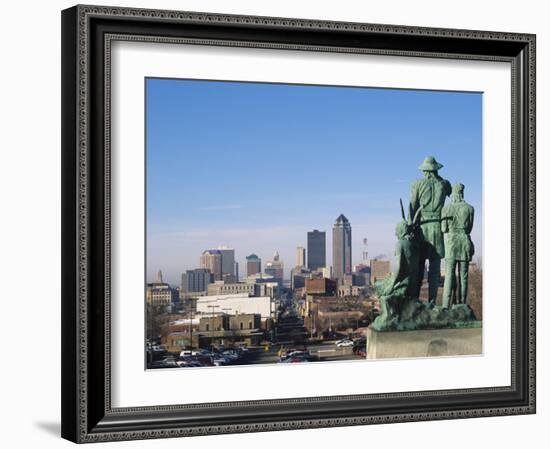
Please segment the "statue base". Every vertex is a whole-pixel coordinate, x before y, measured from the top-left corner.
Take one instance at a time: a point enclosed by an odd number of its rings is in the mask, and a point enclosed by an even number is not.
[[[367,330],[367,359],[415,358],[424,357],[471,355],[480,355],[482,351],[482,327],[401,331],[376,331],[370,326]]]
[[[449,308],[431,304],[412,297],[401,295],[392,294],[380,296],[381,311],[379,316],[374,321],[371,326],[375,331],[407,331],[418,330],[459,328],[480,327],[480,322],[476,318],[470,306],[465,304],[456,304]]]

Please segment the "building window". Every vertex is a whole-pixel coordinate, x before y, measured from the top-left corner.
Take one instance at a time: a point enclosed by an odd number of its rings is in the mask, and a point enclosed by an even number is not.
[[[249,321],[249,329],[252,329],[252,323],[253,322]]]
[[[243,324],[241,321],[240,326],[241,331],[243,328]]]
[[[209,324],[206,324],[206,331],[209,331]]]

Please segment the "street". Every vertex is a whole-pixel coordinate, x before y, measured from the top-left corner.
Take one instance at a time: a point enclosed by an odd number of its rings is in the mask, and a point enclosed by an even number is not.
[[[310,362],[327,361],[340,361],[359,360],[362,358],[354,354],[351,347],[338,347],[332,342],[327,342],[323,343],[316,343],[312,345],[304,345],[310,354]],[[279,363],[279,358],[278,353],[280,346],[276,345],[271,347],[269,351],[266,351],[262,348],[251,348],[248,354],[241,360],[237,361],[234,365],[245,365],[260,364]]]

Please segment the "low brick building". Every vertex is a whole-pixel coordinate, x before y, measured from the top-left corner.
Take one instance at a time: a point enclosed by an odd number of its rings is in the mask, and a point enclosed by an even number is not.
[[[262,322],[260,314],[242,314],[232,315],[223,314],[215,316],[201,318],[199,328],[198,335],[200,347],[217,346],[233,346],[242,344],[251,345],[259,345],[263,340],[265,336],[265,332],[262,328]]]
[[[335,296],[337,289],[337,284],[334,280],[326,278],[322,278],[318,279],[306,279],[305,283],[306,295],[318,295]]]

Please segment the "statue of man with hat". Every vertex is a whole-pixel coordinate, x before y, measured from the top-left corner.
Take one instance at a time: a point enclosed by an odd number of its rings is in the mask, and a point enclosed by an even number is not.
[[[451,299],[452,291],[456,289],[458,301],[462,304],[466,304],[468,285],[468,272],[469,264],[474,253],[474,246],[470,238],[470,234],[474,223],[474,209],[471,205],[464,201],[464,184],[458,183],[452,187],[451,203],[444,207],[442,214],[442,231],[446,234],[445,257],[445,279],[443,295],[443,307],[448,308],[451,303]],[[458,265],[458,287],[456,280],[456,269]]]
[[[445,257],[444,241],[441,224],[441,213],[447,196],[451,195],[451,184],[437,173],[443,166],[432,156],[428,156],[419,167],[425,177],[414,182],[411,187],[410,200],[411,215],[415,216],[418,210],[420,214],[421,242],[419,265],[419,280],[416,287],[416,297],[419,297],[422,281],[424,277],[425,265],[426,260],[429,260],[428,279],[428,297],[431,304],[435,306],[440,279],[441,259]]]

